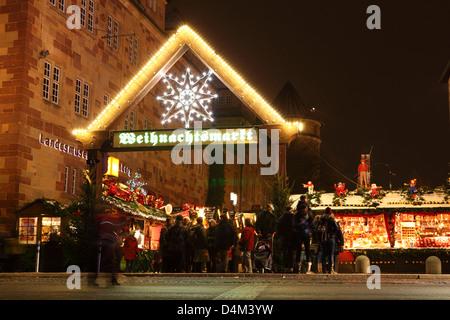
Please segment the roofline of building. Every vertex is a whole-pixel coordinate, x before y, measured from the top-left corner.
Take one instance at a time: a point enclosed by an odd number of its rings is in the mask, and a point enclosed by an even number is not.
[[[74,130],[73,133],[79,137],[88,136],[88,132],[97,131],[97,127],[100,131],[108,130],[121,114],[122,114],[143,97],[181,57],[186,51],[190,50],[198,56],[199,60],[209,67],[220,81],[226,85],[245,104],[246,104],[256,113],[263,123],[272,124],[280,124],[295,125],[298,123],[289,123],[254,89],[234,70],[194,31],[186,25],[182,25],[176,33],[172,35],[129,82],[122,89],[118,94],[110,103],[86,129]]]

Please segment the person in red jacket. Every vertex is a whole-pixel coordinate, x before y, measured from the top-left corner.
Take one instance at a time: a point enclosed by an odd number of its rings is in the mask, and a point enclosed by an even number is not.
[[[135,262],[138,251],[138,244],[137,240],[134,235],[134,232],[130,232],[130,233],[126,239],[125,239],[123,247],[123,251],[124,257],[126,264],[125,272],[134,272]]]
[[[244,273],[252,273],[253,268],[252,265],[252,253],[254,248],[254,244],[255,230],[251,222],[251,219],[247,218],[245,220],[245,228],[244,228],[239,241],[239,244],[243,253],[243,261]]]

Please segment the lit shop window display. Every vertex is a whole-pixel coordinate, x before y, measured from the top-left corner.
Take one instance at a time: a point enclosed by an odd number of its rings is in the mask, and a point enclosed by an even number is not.
[[[38,224],[37,223],[38,218],[36,217],[25,217],[19,219],[19,243],[22,244],[36,244],[37,242],[37,228]]]
[[[404,184],[408,187],[401,190],[391,190],[376,194],[373,189],[350,191],[343,193],[337,189],[335,193],[318,192],[302,195],[308,199],[308,204],[315,215],[320,216],[328,206],[331,210],[335,218],[339,222],[344,238],[344,249],[370,249],[374,248],[387,249],[394,248],[398,249],[415,248],[450,248],[450,187],[444,186],[425,189],[412,189],[413,181],[409,184]],[[290,195],[294,206],[300,201],[302,194]]]
[[[397,213],[394,220],[395,248],[445,248],[450,247],[450,214],[411,214]],[[384,214],[365,217],[358,216],[350,217],[346,216],[336,217],[336,219],[339,223],[344,236],[344,248],[349,249],[372,248],[390,248],[390,241],[386,227],[385,218]]]
[[[380,215],[367,217],[336,217],[344,236],[344,248],[348,249],[357,248],[389,248],[390,244],[386,230],[384,215]]]
[[[20,209],[17,212],[17,228],[19,236],[19,244],[34,245],[40,242],[48,242],[52,240],[52,235],[61,236],[62,228],[64,221],[63,215],[67,207],[54,200],[41,198],[26,204]]]
[[[414,247],[418,248],[423,247],[450,247],[450,214],[397,214],[395,226],[396,234],[396,247],[410,248]]]
[[[60,235],[61,225],[61,217],[42,217],[42,225],[41,240],[42,242],[46,242],[50,241],[50,235]]]
[[[46,242],[50,241],[51,234],[60,236],[61,226],[61,217],[42,217],[40,229],[39,227],[38,217],[23,217],[19,219],[19,244],[36,244],[37,241]],[[38,237],[38,228],[40,231],[40,237]]]

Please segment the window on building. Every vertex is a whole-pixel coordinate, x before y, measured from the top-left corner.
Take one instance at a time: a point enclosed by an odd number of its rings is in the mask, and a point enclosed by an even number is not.
[[[157,0],[147,0],[147,6],[154,12],[158,11],[157,10]]]
[[[82,112],[83,117],[88,117],[89,105],[89,97],[90,85],[86,83],[84,83],[83,97]]]
[[[56,7],[57,6],[59,10],[65,13],[65,9],[66,5],[65,0],[57,0],[59,1],[53,0],[49,0],[50,4]]]
[[[129,123],[129,130],[134,130],[135,116],[135,112],[133,111],[130,112]]]
[[[119,27],[119,23],[116,19],[114,22],[114,32],[113,45],[113,49],[116,51],[118,51],[118,45]]]
[[[86,27],[91,32],[95,31],[94,30],[94,8],[95,8],[94,4],[95,4],[93,0],[82,0],[81,2],[80,13],[81,26]]]
[[[64,178],[64,192],[67,192],[68,191],[69,179],[69,167],[67,166],[65,167]]]
[[[76,114],[80,114],[80,111],[83,117],[88,117],[89,105],[89,103],[90,85],[82,80],[78,79],[76,79],[75,91],[75,95],[74,110]]]
[[[88,23],[87,27],[90,32],[93,32],[94,30],[94,11],[95,9],[94,2],[93,0],[89,0],[88,13]]]
[[[86,22],[87,4],[87,0],[83,0],[81,1],[80,14],[80,23],[82,27],[86,27]]]
[[[136,35],[132,34],[130,35],[129,52],[129,62],[134,65],[137,66],[138,55],[139,41],[135,36]]]
[[[77,174],[77,170],[76,168],[72,168],[72,194],[76,195],[76,188]]]
[[[225,104],[227,105],[231,105],[231,102],[232,100],[230,95],[227,95],[225,98]]]
[[[80,113],[81,107],[80,109],[81,103],[81,90],[82,82],[80,79],[76,79],[75,94],[74,110],[76,114],[80,114]]]
[[[107,41],[107,45],[116,51],[118,51],[119,35],[119,29],[120,25],[118,21],[114,19],[111,15],[108,16]]]
[[[59,102],[59,98],[60,82],[60,77],[61,71],[59,67],[54,66],[53,69],[53,74],[52,93],[52,102],[56,104],[60,103]]]
[[[46,61],[45,62],[44,68],[43,87],[43,98],[47,100],[49,100],[49,94],[51,79],[51,64]]]
[[[109,104],[109,96],[106,94],[104,94],[103,105],[106,106]]]
[[[108,16],[108,20],[107,35],[107,44],[110,48],[112,45],[112,40],[111,42],[113,31],[113,20],[112,16]]]
[[[131,111],[130,113],[125,115],[124,128],[124,130],[134,130],[135,126],[136,116],[135,111]]]
[[[51,62],[45,61],[44,64],[43,88],[43,98],[57,104],[59,103],[60,86],[61,70],[58,66],[52,66]]]
[[[151,129],[152,127],[152,121],[147,118],[145,118],[144,121],[144,128],[142,129],[148,130],[146,129]]]
[[[59,10],[65,13],[65,0],[59,0],[58,2],[58,6]]]

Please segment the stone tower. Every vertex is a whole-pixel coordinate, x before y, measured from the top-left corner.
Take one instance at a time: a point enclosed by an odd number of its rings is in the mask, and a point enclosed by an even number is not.
[[[286,169],[289,182],[294,184],[292,193],[297,194],[306,192],[306,188],[302,186],[309,181],[316,183],[320,180],[320,146],[321,144],[320,131],[323,124],[315,115],[315,109],[306,105],[291,83],[287,82],[273,101],[273,105],[287,121],[294,122],[298,122],[302,124],[302,130],[299,132],[298,137],[291,141],[287,149],[286,164]]]

